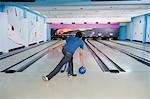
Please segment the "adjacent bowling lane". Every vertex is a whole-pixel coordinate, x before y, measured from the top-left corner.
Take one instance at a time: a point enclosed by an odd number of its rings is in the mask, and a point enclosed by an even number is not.
[[[120,44],[125,45],[132,47],[133,47],[147,51],[150,51],[150,44],[148,44],[144,43],[144,44],[139,42],[129,41],[123,41],[115,40],[110,41],[112,42]]]
[[[137,61],[133,58],[123,53],[122,53],[119,51],[115,49],[113,49],[102,44],[96,41],[91,40],[90,42],[91,42],[95,45],[104,53],[109,57],[117,64],[127,72],[140,71],[150,71],[150,67],[148,67],[141,63]]]
[[[126,46],[116,44],[109,41],[101,41],[104,42],[106,44],[110,45],[125,51],[134,55],[138,56],[142,58],[150,61],[150,53],[137,49]]]

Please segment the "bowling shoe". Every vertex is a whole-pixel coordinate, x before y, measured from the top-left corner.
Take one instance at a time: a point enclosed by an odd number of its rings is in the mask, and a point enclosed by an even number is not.
[[[45,81],[49,81],[48,78],[49,77],[44,76],[41,78]]]

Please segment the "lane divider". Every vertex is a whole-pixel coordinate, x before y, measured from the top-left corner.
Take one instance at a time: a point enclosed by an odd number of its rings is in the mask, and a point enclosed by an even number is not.
[[[124,70],[117,64],[105,54],[101,51],[94,45],[88,40],[89,43],[95,48],[108,59],[120,72],[125,72],[125,70]]]
[[[109,72],[109,69],[105,64],[98,56],[87,43],[88,42],[84,41],[88,48],[91,53],[96,61],[103,72]]]
[[[89,45],[85,42],[90,50],[91,50],[92,54],[101,68],[103,72],[117,73],[119,73],[119,70],[113,69],[109,69],[108,67],[100,58]],[[90,43],[89,40],[88,43]],[[91,43],[90,45],[92,45]],[[95,56],[96,56],[96,57],[95,58]]]

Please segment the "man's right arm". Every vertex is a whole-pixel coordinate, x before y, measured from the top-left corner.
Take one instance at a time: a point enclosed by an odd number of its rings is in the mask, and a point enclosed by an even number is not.
[[[81,66],[84,66],[83,57],[83,50],[84,49],[80,48],[79,54]]]

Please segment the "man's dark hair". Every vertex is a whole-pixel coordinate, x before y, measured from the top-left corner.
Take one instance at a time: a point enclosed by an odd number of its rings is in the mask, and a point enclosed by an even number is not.
[[[79,32],[77,32],[75,36],[79,38],[83,37],[82,36],[82,34],[79,30]]]

